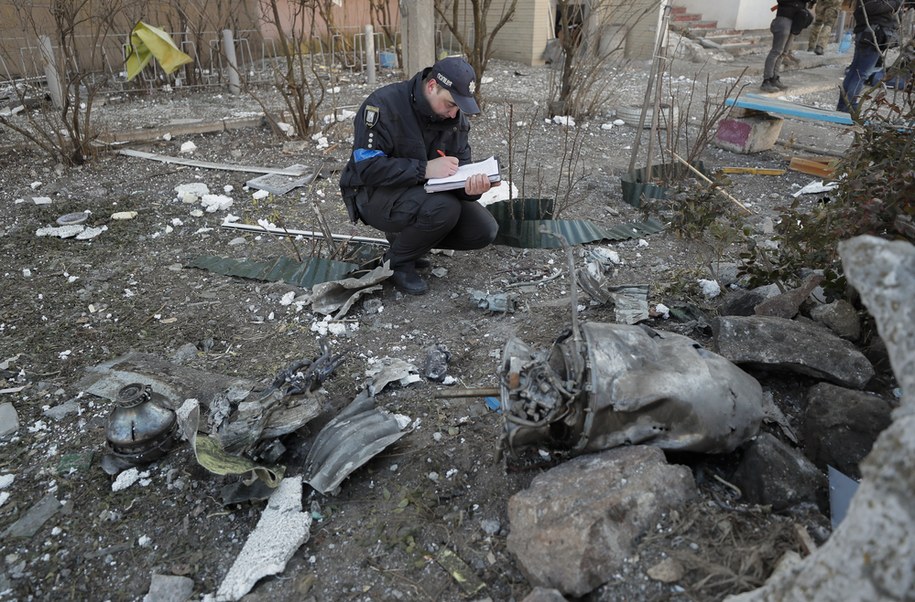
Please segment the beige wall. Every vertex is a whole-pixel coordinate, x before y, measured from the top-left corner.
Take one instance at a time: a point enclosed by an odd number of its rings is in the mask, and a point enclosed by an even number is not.
[[[493,43],[494,57],[530,65],[538,65],[544,62],[542,56],[547,40],[553,37],[551,13],[552,8],[550,1],[518,0],[513,20],[505,25],[500,31]],[[502,7],[510,0],[494,0],[489,21],[497,24]]]
[[[753,29],[767,29],[771,23],[773,16],[770,7],[775,4],[775,0],[735,0],[727,2],[709,2],[709,0],[673,0],[672,5],[685,7],[688,12],[701,14],[704,20],[717,20],[719,28],[738,29],[742,30]]]
[[[595,0],[592,4],[600,9],[592,11],[591,29],[597,28],[605,43],[616,44],[618,40],[625,52],[625,57],[634,60],[644,60],[652,57],[660,12],[660,0]],[[543,53],[549,40],[553,38],[555,4],[554,0],[518,0],[514,18],[501,29],[494,42],[493,58],[515,61],[530,65],[543,65]],[[494,0],[486,24],[491,27],[498,22],[501,11],[511,0]],[[460,17],[462,23],[472,24],[472,14],[469,0],[462,0]]]
[[[101,69],[107,64],[116,70],[123,59],[121,46],[126,43],[130,30],[140,20],[173,33],[190,32],[181,38],[173,38],[176,43],[192,44],[201,51],[201,61],[210,55],[205,50],[216,32],[226,29],[245,32],[244,37],[255,47],[262,35],[267,39],[276,37],[276,29],[266,22],[273,20],[265,0],[125,0],[119,11],[113,14],[109,38],[101,45],[93,43],[92,35],[98,24],[101,14],[93,21],[89,19],[76,29],[80,40],[80,60],[94,69]],[[43,75],[42,64],[37,48],[38,35],[49,35],[56,48],[55,26],[48,9],[50,2],[36,3],[33,10],[19,13],[11,2],[0,0],[0,78]],[[364,26],[373,20],[368,0],[345,0],[339,8],[331,0],[327,0],[335,30],[350,36],[364,32]],[[391,33],[399,34],[400,14],[397,0],[388,0],[389,13],[392,24]],[[291,13],[289,0],[279,0],[280,14],[287,18]],[[314,25],[317,36],[325,36],[328,28],[322,19]],[[310,17],[303,25],[310,31]],[[208,32],[204,37],[196,36],[196,32]],[[90,4],[98,10],[103,3]],[[383,29],[376,25],[376,33]],[[104,55],[97,51],[104,48]]]

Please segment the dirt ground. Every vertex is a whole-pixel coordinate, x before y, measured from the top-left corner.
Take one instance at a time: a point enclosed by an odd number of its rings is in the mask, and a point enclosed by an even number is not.
[[[185,344],[196,348],[186,367],[268,383],[289,361],[321,355],[316,325],[324,317],[281,300],[294,286],[224,276],[185,266],[200,254],[257,260],[311,252],[312,242],[220,228],[228,212],[251,224],[262,218],[294,229],[317,230],[316,207],[335,233],[378,237],[378,231],[348,223],[332,171],[349,153],[350,124],[345,122],[324,127],[328,143],[284,139],[261,127],[132,143],[129,148],[176,156],[183,142],[195,142],[194,160],[279,167],[299,163],[323,169],[314,186],[256,202],[244,183],[252,174],[169,164],[105,153],[81,167],[64,169],[15,139],[6,138],[0,157],[0,258],[3,264],[0,298],[0,355],[4,389],[0,402],[13,402],[21,422],[17,436],[0,444],[0,475],[15,475],[0,509],[1,530],[50,493],[66,505],[31,538],[0,541],[0,598],[15,600],[141,600],[153,573],[192,577],[195,600],[214,592],[260,517],[263,502],[223,507],[218,491],[229,480],[198,468],[186,443],[147,468],[148,480],[114,493],[111,478],[99,468],[111,402],[84,393],[77,385],[86,369],[134,350],[171,358]],[[378,406],[414,420],[414,430],[345,480],[336,496],[306,490],[304,504],[314,512],[311,536],[278,576],[261,581],[246,600],[521,600],[532,587],[507,549],[507,500],[547,467],[535,464],[509,465],[496,459],[502,419],[480,397],[440,398],[440,384],[423,381],[380,393]],[[501,349],[511,335],[544,349],[571,323],[565,253],[556,249],[520,249],[497,245],[482,251],[434,256],[429,295],[405,298],[389,283],[348,312],[343,333],[327,337],[331,350],[346,353],[345,360],[317,394],[324,410],[320,418],[284,439],[287,475],[298,475],[316,430],[357,395],[372,359],[391,356],[421,365],[430,344],[444,344],[452,353],[448,371],[460,387],[497,387]],[[802,551],[795,527],[803,526],[821,543],[828,521],[813,507],[782,516],[741,502],[714,475],[727,475],[739,455],[669,458],[692,466],[702,497],[695,505],[667,515],[646,535],[620,572],[588,600],[717,600],[761,583],[785,551]],[[604,130],[617,106],[639,105],[645,92],[645,64],[608,75],[619,100],[603,114],[570,127],[543,121],[551,69],[493,61],[487,73],[485,112],[472,122],[474,155],[507,157],[512,138],[515,181],[528,197],[564,195],[561,172],[570,139],[580,149],[579,170],[562,217],[614,224],[645,217],[622,201],[618,176],[628,167],[636,129],[620,124]],[[650,303],[672,307],[692,303],[712,313],[714,302],[701,297],[695,279],[706,278],[713,253],[702,244],[680,238],[668,229],[643,239],[608,243],[623,259],[614,277],[616,283],[651,283]],[[180,91],[143,97],[117,96],[98,109],[99,124],[108,131],[182,125],[250,115],[261,109],[251,98]],[[758,232],[811,176],[790,171],[780,176],[733,175],[730,192],[754,211],[746,222]],[[787,122],[781,139],[840,153],[852,141],[849,132],[828,126]],[[702,155],[707,167],[740,166],[783,168],[797,150],[778,145],[773,151],[743,156],[711,147]],[[90,241],[35,236],[62,215],[89,210],[88,225],[108,228]],[[195,181],[235,200],[228,210],[197,212],[176,198],[175,187]],[[480,310],[471,299],[471,291],[502,292],[518,282],[541,282],[522,291],[518,310],[508,314]],[[832,105],[842,58],[796,77],[825,83],[796,99],[825,107]],[[486,586],[469,595],[434,558],[451,549]],[[687,573],[673,584],[651,579],[646,571],[667,555],[680,560]],[[682,65],[681,73],[707,68],[714,91],[729,85],[738,66]],[[789,418],[796,421],[798,384],[768,382]],[[341,80],[338,105],[355,109],[371,88]],[[652,318],[649,325],[708,340],[695,324]],[[612,308],[582,303],[580,320],[612,322]],[[64,455],[94,453],[89,467],[59,471]],[[44,411],[74,399],[79,411],[55,421]],[[113,220],[113,212],[136,211],[134,220]],[[686,75],[673,83],[685,89],[692,78]],[[269,106],[279,107],[277,99],[261,91]],[[50,204],[34,204],[34,196],[50,197]],[[728,248],[724,258],[734,260],[738,249]]]

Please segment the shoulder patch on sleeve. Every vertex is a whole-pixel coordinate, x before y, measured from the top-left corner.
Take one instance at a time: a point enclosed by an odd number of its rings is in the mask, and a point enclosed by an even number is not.
[[[379,115],[380,111],[379,107],[371,105],[366,105],[364,113],[364,119],[366,127],[371,128],[378,122]]]

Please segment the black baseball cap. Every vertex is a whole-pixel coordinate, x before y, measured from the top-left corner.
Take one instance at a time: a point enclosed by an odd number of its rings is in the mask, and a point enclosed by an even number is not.
[[[433,66],[431,75],[439,86],[451,92],[455,104],[466,114],[480,114],[480,109],[473,95],[476,89],[475,78],[475,73],[471,65],[464,59],[460,57],[447,57],[436,62]]]

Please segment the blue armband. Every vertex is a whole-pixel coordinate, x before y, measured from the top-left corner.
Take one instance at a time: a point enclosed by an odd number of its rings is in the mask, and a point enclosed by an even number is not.
[[[354,162],[358,162],[379,156],[384,156],[383,152],[379,150],[373,150],[360,148],[353,151]]]

